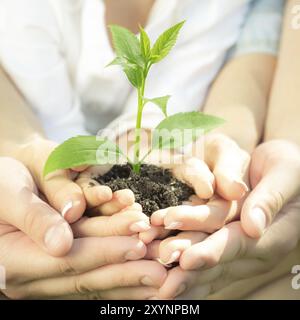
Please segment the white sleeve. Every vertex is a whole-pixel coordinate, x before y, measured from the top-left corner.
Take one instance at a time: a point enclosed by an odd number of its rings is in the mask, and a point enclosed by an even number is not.
[[[52,8],[48,1],[32,0],[0,0],[1,21],[0,32],[0,60],[6,70],[40,119],[49,138],[59,141],[63,140],[71,135],[83,133],[83,122],[80,112],[79,100],[76,96],[72,88],[67,68],[66,62],[62,55],[60,34]]]

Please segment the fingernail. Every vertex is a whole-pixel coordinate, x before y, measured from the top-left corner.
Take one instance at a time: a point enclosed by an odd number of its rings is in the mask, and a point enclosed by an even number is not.
[[[236,179],[236,180],[233,181],[237,184],[243,189],[244,193],[248,192],[249,190],[249,188],[246,183],[241,180]]]
[[[71,231],[67,223],[60,223],[60,224],[52,226],[46,233],[45,235],[44,242],[47,248],[51,250],[55,250],[61,243],[64,239],[66,234]]]
[[[258,207],[254,208],[253,208],[251,212],[251,216],[254,223],[257,227],[258,231],[259,231],[260,235],[263,235],[267,226],[267,222],[266,215],[262,209]]]
[[[183,223],[179,222],[172,222],[164,227],[166,228],[164,229],[173,230],[177,229],[183,226]]]
[[[69,201],[63,208],[61,212],[61,213],[64,218],[66,214],[73,206],[73,202],[71,201]]]
[[[180,295],[185,291],[186,291],[187,287],[187,285],[185,284],[181,284],[175,293],[174,297],[176,297]]]
[[[162,261],[164,260],[158,258],[157,260],[162,264],[167,266],[171,264],[177,260],[178,260],[179,256],[180,258],[181,252],[182,251],[177,250],[173,252],[170,257],[168,261],[166,262]]]
[[[65,218],[66,215],[70,210],[71,209],[76,206],[80,204],[80,200],[77,200],[73,201],[71,200],[67,202],[63,208],[61,212],[62,217]]]
[[[151,228],[149,223],[147,223],[144,221],[134,222],[130,227],[130,230],[134,232],[143,232],[149,230]]]
[[[154,286],[154,282],[153,281],[149,276],[146,276],[141,279],[141,283],[146,286],[152,286],[152,287]]]

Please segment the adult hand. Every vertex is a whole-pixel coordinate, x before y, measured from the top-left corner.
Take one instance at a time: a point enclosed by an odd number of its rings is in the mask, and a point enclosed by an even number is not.
[[[284,140],[273,140],[260,145],[253,153],[250,168],[250,182],[253,189],[245,201],[243,205],[241,216],[242,225],[246,233],[250,236],[256,238],[260,237],[271,223],[283,206],[296,196],[300,194],[300,146]]]
[[[293,217],[299,209],[299,196],[296,201],[292,202],[295,197],[300,194],[299,181],[300,170],[299,166],[300,162],[299,147],[286,141],[278,141],[264,143],[254,151],[250,169],[250,179],[254,188],[245,202],[242,211],[241,218],[241,222],[231,224],[212,235],[204,241],[197,244],[197,238],[207,236],[199,233],[181,233],[172,241],[169,239],[159,245],[159,258],[165,261],[172,262],[179,260],[181,268],[187,270],[196,270],[202,267],[210,267],[219,262],[221,258],[209,245],[213,245],[220,250],[219,254],[228,252],[233,255],[229,256],[233,259],[243,252],[245,243],[254,247],[265,242],[254,240],[251,242],[250,236],[256,238],[263,235],[263,239],[267,239],[267,244],[273,246],[271,251],[271,258],[277,256],[276,248],[283,250],[285,254],[290,250],[290,246],[294,247],[298,240],[298,233],[299,224],[297,220],[290,232],[286,227],[294,223]],[[267,227],[276,216],[279,210],[281,218],[267,229]],[[268,268],[268,264],[255,261],[256,265]],[[245,269],[255,273],[255,269],[252,264],[253,268]],[[266,238],[263,234],[266,229],[269,236]],[[189,236],[183,241],[177,238]],[[224,243],[228,244],[227,249],[225,252]],[[253,210],[256,207],[264,210]],[[284,213],[288,214],[287,218],[284,217]],[[216,265],[216,270],[221,268]],[[280,211],[285,204],[284,210]],[[273,233],[276,237],[272,238]],[[237,261],[236,265],[240,265]]]
[[[118,299],[133,298],[148,298],[156,294],[157,288],[161,286],[166,274],[165,269],[155,261],[135,261],[143,258],[146,252],[145,246],[138,238],[121,236],[111,237],[84,237],[85,228],[81,230],[81,238],[73,240],[71,228],[61,215],[37,196],[35,184],[28,170],[19,162],[10,158],[0,158],[0,190],[2,197],[0,211],[0,265],[6,269],[6,289],[2,292],[9,298],[20,298],[72,296],[79,296],[85,298],[97,297]],[[129,287],[137,287],[136,291]]]
[[[185,250],[181,255],[179,262],[179,266],[169,270],[167,279],[161,288],[159,293],[159,297],[165,299],[174,298],[178,296],[182,298],[202,299],[225,288],[230,286],[236,282],[245,279],[250,279],[260,274],[266,273],[270,271],[294,249],[295,249],[300,238],[300,197],[298,197],[283,208],[281,212],[277,215],[274,221],[260,239],[254,239],[249,237],[244,231],[240,222],[232,222],[208,237],[204,234],[183,232],[176,237],[176,242],[170,240],[162,247],[158,242],[154,242],[148,250],[151,254],[153,259],[159,253],[178,250]]]

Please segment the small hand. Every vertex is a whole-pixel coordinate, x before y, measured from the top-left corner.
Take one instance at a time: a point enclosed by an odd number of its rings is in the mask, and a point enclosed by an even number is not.
[[[205,138],[203,147],[205,154],[204,161],[194,157],[185,159],[181,165],[174,165],[172,169],[175,176],[179,179],[194,187],[197,196],[192,196],[189,202],[184,205],[169,208],[156,211],[151,217],[151,224],[155,226],[163,226],[167,229],[172,230],[188,230],[208,232],[211,233],[219,229],[225,224],[239,217],[240,209],[248,190],[248,188],[243,180],[247,181],[247,170],[249,162],[249,155],[238,147],[232,140],[222,135],[210,135]],[[210,199],[204,202],[203,199]]]
[[[142,212],[142,208],[139,204],[134,202],[134,195],[132,191],[127,189],[117,191],[113,193],[111,191],[107,186],[100,185],[94,178],[99,175],[102,175],[109,170],[109,166],[95,166],[84,169],[80,174],[76,181],[83,191],[87,203],[88,215],[93,217],[84,217],[72,225],[75,237],[79,237],[83,234],[87,236],[131,235],[150,230],[150,225],[149,218]],[[103,194],[110,192],[111,197],[104,200]]]

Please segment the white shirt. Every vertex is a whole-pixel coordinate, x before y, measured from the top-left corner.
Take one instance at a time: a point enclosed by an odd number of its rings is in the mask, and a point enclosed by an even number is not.
[[[0,0],[0,61],[31,105],[41,121],[49,138],[60,141],[78,134],[95,133],[120,115],[125,114],[117,121],[127,126],[133,125],[136,108],[136,94],[119,67],[104,68],[114,57],[114,53],[110,45],[105,24],[105,4],[100,0]],[[199,110],[211,83],[225,60],[228,50],[235,44],[250,0],[156,0],[150,14],[145,28],[153,43],[160,33],[177,22],[185,19],[186,23],[179,36],[178,42],[167,58],[158,64],[153,66],[148,77],[145,95],[149,98],[170,94],[172,97],[169,102],[169,115],[181,111]],[[143,127],[153,127],[162,117],[161,113],[151,104],[146,106],[143,122]]]

